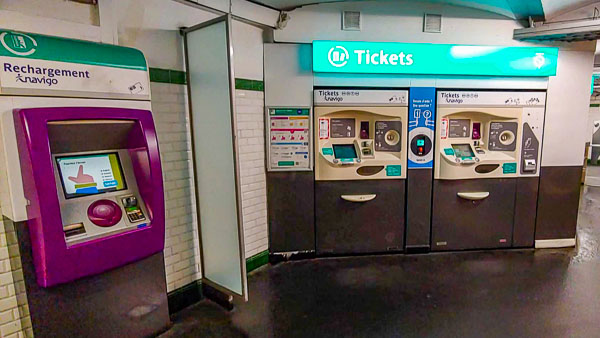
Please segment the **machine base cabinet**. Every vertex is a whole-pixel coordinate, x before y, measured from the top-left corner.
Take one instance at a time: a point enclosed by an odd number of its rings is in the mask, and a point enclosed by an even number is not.
[[[314,216],[314,172],[299,171],[297,172],[267,172],[267,185],[268,207],[270,251],[273,253],[304,251],[315,251]]]
[[[405,211],[405,179],[396,180],[330,181],[315,181],[316,231],[317,254],[337,254],[370,253],[393,251],[402,251],[404,243]],[[375,196],[372,200],[356,202],[347,200],[353,197],[366,196],[370,197]]]
[[[512,243],[513,226],[515,207],[515,200],[517,179],[469,179],[467,180],[434,180],[433,199],[432,232],[432,251],[496,248],[510,247]],[[489,193],[489,197],[479,200],[470,200],[457,196],[461,193]]]
[[[170,324],[166,288],[164,258],[162,252],[153,255],[136,262],[93,276],[82,278],[69,283],[46,288],[40,287],[37,282],[32,259],[30,237],[24,222],[15,224],[18,236],[29,309],[35,337],[145,337],[154,336],[167,329]]]
[[[582,166],[557,166],[555,167],[542,167],[540,174],[540,184],[535,241],[558,240],[554,245],[552,242],[545,242],[545,245],[535,245],[539,247],[550,247],[573,246],[576,235],[577,220],[581,189],[580,179],[583,170]],[[567,243],[563,245],[560,242]]]
[[[534,242],[538,195],[539,179],[538,177],[519,177],[517,180],[517,189],[515,205],[515,213],[513,234],[512,247],[528,247],[530,248],[534,246]]]
[[[417,169],[413,170],[408,170],[407,179],[407,198],[406,217],[407,221],[406,228],[406,253],[421,253],[430,251],[431,208],[432,180],[433,174],[431,169]]]

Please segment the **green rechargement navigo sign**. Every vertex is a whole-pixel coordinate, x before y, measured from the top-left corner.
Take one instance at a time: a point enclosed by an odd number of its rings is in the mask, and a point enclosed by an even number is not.
[[[138,70],[147,70],[146,61],[143,54],[139,50],[132,48],[114,45],[91,42],[37,34],[19,32],[0,29],[0,56],[63,62],[119,68]]]
[[[486,46],[381,42],[325,41],[313,41],[313,71],[331,73],[373,73],[398,74],[466,75],[493,76],[517,76],[544,77],[556,75],[558,48],[552,47],[520,47]]]

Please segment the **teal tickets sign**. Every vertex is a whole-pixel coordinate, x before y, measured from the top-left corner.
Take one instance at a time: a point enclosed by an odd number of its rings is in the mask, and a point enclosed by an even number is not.
[[[313,72],[340,73],[420,74],[445,75],[513,76],[545,77],[556,75],[558,48],[552,47],[521,47],[485,46],[407,43],[383,42],[329,41],[313,41]]]

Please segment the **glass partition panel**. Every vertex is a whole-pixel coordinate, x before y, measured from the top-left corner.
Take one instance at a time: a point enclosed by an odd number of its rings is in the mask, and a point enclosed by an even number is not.
[[[223,17],[199,26],[186,30],[186,57],[189,85],[190,107],[198,217],[200,229],[202,269],[203,278],[209,285],[226,292],[246,298],[245,263],[242,231],[240,227],[237,164],[235,149],[233,102],[232,92],[232,54],[230,28],[230,17]]]

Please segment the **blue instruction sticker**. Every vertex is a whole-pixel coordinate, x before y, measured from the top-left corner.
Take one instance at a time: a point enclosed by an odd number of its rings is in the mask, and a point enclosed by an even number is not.
[[[432,146],[435,135],[434,129],[435,125],[435,114],[436,88],[432,87],[411,87],[409,91],[409,105],[408,128],[408,153],[407,166],[408,170],[412,169],[433,168],[433,148]]]
[[[445,154],[449,156],[451,156],[455,155],[454,150],[451,148],[445,148],[444,151]]]
[[[334,155],[333,150],[333,148],[322,148],[322,151],[323,155]]]
[[[502,167],[503,167],[503,174],[515,174],[517,171],[517,163],[504,163]]]
[[[386,167],[386,176],[401,176],[401,165],[389,165],[387,166]]]

